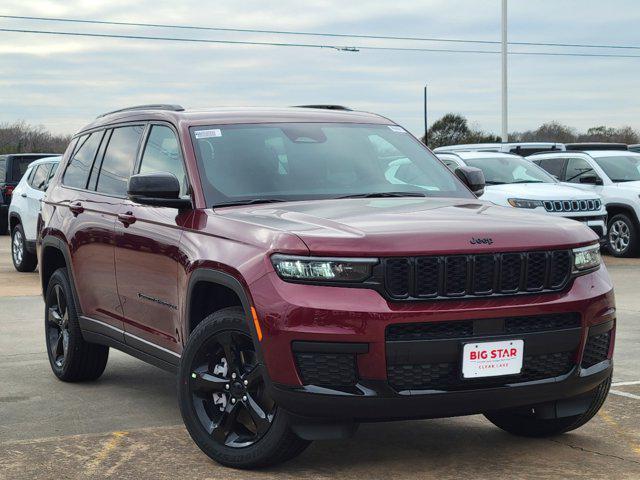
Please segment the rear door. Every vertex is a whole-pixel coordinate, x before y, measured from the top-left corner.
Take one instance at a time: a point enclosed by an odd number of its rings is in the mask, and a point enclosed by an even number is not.
[[[25,191],[21,192],[21,196],[24,197],[26,205],[26,214],[22,219],[23,227],[27,240],[35,240],[36,236],[36,225],[41,206],[41,202],[47,185],[52,165],[51,163],[43,163],[34,167],[33,171],[25,185]]]
[[[148,342],[161,347],[160,353],[155,349],[149,353],[156,355],[171,354],[179,354],[182,349],[179,320],[180,300],[178,293],[178,269],[184,256],[180,251],[180,241],[185,224],[191,212],[181,212],[174,208],[143,205],[127,200],[123,205],[116,223],[116,241],[115,258],[118,293],[124,310],[126,341],[134,347],[144,350],[149,350]],[[151,123],[147,129],[136,173],[168,172],[174,174],[181,184],[181,193],[186,195],[189,190],[182,152],[177,133],[170,125],[162,123]]]

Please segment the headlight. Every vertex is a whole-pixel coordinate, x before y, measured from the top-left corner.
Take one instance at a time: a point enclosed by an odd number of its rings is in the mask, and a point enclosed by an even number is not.
[[[540,200],[531,200],[523,199],[511,198],[507,201],[512,207],[519,208],[523,208],[532,209],[543,206],[543,202]]]
[[[574,273],[578,273],[582,271],[593,269],[599,266],[601,262],[600,248],[599,245],[590,245],[590,246],[573,249],[574,259]]]
[[[280,255],[276,254],[271,257],[272,264],[279,276],[285,280],[298,280],[336,282],[360,282],[371,276],[372,267],[377,263],[377,259],[361,258],[322,258]]]

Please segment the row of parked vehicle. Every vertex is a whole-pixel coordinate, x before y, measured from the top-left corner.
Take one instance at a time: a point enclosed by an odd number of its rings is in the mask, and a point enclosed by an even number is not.
[[[497,204],[571,218],[584,223],[597,233],[611,254],[621,257],[637,256],[640,252],[640,152],[640,146],[606,143],[561,144],[557,143],[503,143],[499,144],[481,144],[455,145],[436,148],[434,152],[448,166],[454,170],[462,165],[477,167],[483,171],[486,179],[486,189],[482,198]]]
[[[582,222],[595,232],[611,254],[621,257],[638,256],[640,250],[640,146],[610,143],[567,144],[545,142],[470,144],[439,147],[433,151],[453,171],[462,166],[476,167],[483,171],[486,183],[482,199],[502,206],[518,208],[568,218]],[[12,257],[15,268],[22,272],[33,271],[37,264],[35,244],[37,234],[36,225],[41,200],[62,158],[55,153],[0,155],[0,235],[10,231],[12,238]],[[393,164],[396,173],[406,166],[407,159],[401,159]]]

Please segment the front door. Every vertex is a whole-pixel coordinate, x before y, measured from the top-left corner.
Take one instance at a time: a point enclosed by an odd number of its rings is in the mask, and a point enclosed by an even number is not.
[[[145,344],[150,343],[180,355],[182,348],[182,340],[180,336],[180,300],[178,294],[178,267],[182,256],[180,242],[184,226],[191,212],[180,212],[174,208],[149,206],[127,201],[120,210],[116,224],[116,238],[115,261],[119,297],[123,306],[125,321],[126,341],[136,348],[145,349]],[[175,131],[167,124],[149,124],[137,173],[166,172],[174,174],[181,183],[181,194],[187,194],[188,186],[180,145]]]

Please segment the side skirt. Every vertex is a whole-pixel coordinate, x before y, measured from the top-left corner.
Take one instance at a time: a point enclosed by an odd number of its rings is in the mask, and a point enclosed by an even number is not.
[[[114,348],[152,365],[173,373],[177,373],[180,357],[178,354],[152,344],[146,341],[112,326],[88,317],[80,316],[79,321],[83,337],[88,342],[104,345]]]

